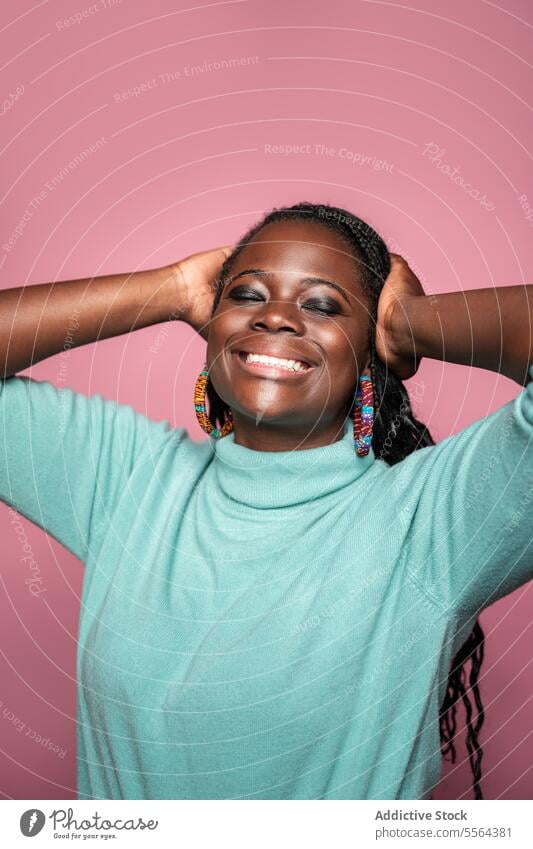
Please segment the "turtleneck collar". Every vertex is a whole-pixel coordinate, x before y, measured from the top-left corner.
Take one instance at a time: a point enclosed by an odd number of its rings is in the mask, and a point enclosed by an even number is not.
[[[254,450],[235,443],[234,432],[214,442],[214,471],[217,483],[224,494],[236,502],[257,508],[280,508],[304,503],[332,493],[352,484],[372,467],[376,461],[372,447],[366,457],[356,456],[351,419],[347,419],[344,425],[344,433],[342,439],[322,447],[290,451],[268,452]]]

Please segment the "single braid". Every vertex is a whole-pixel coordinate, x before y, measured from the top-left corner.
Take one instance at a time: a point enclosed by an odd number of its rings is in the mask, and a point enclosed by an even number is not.
[[[369,224],[346,210],[328,205],[304,202],[288,207],[275,208],[244,234],[222,267],[213,305],[214,314],[234,263],[241,252],[256,234],[271,223],[294,220],[304,220],[322,224],[340,237],[356,261],[363,291],[371,302],[368,340],[371,357],[370,367],[374,393],[374,420],[372,445],[376,458],[393,465],[401,461],[415,450],[435,444],[428,428],[414,416],[407,390],[400,379],[390,371],[377,354],[375,346],[375,329],[379,296],[391,267],[390,256],[384,241]],[[467,729],[466,744],[473,777],[473,791],[476,799],[483,799],[480,785],[482,750],[478,737],[485,716],[479,688],[479,675],[484,653],[484,633],[478,620],[469,636],[452,661],[445,696],[439,711],[439,721],[441,752],[444,758],[450,753],[452,764],[456,759],[455,739],[457,702],[461,699],[465,709]],[[214,426],[222,427],[226,417],[232,414],[208,380],[207,393],[210,404],[209,419]],[[472,692],[477,710],[477,720],[473,721],[471,703],[468,690]],[[471,667],[468,689],[466,681],[466,667],[470,661]]]

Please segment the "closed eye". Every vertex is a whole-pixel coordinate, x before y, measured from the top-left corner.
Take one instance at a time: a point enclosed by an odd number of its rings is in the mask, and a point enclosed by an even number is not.
[[[263,299],[261,295],[255,291],[249,290],[242,288],[235,288],[229,293],[228,297],[237,300],[252,300],[257,301]]]
[[[316,313],[324,315],[337,315],[342,314],[342,310],[336,301],[327,299],[311,299],[302,304],[304,308]],[[244,287],[236,287],[228,293],[227,297],[239,301],[244,301],[259,302],[264,300],[264,296],[258,292]]]
[[[338,314],[341,312],[338,307],[334,302],[314,301],[307,301],[303,306],[307,309],[327,315],[333,315]]]

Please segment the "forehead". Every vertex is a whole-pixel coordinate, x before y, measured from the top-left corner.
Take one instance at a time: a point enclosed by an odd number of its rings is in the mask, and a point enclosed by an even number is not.
[[[242,251],[233,265],[232,271],[233,275],[246,268],[253,268],[297,275],[319,276],[337,282],[351,292],[359,294],[360,288],[357,262],[343,238],[320,223],[296,220],[279,222],[268,225],[261,230]]]

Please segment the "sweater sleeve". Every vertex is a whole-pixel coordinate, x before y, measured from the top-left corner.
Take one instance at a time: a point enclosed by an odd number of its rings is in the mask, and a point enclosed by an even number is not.
[[[68,388],[58,389],[48,381],[38,381],[25,376],[12,376],[0,381],[0,499],[50,534],[84,562],[87,557],[91,536],[113,510],[135,465],[146,458],[174,434],[167,421],[155,422],[138,413],[128,405],[121,405],[97,395],[89,398]]]
[[[400,475],[407,477],[402,487],[405,497],[401,513],[406,524],[407,569],[423,590],[442,607],[470,616],[478,614],[481,610],[533,578],[533,380],[517,397],[496,411],[436,445],[415,452],[398,465]],[[533,379],[533,365],[528,371]]]

